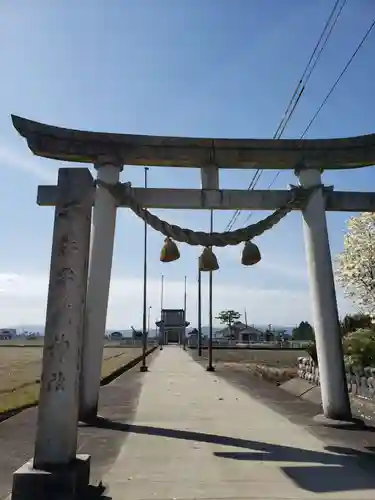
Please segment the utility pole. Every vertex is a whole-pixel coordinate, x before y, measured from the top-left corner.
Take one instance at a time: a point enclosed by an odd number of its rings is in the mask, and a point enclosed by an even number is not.
[[[213,331],[213,327],[212,322],[213,324],[212,303],[212,296],[213,274],[212,269],[209,273],[209,331],[208,354],[208,365],[206,370],[211,372],[215,371],[213,364],[212,353]],[[210,233],[214,232],[213,231],[213,211],[211,208],[210,213]]]
[[[143,320],[142,353],[142,363],[140,367],[140,372],[147,372],[148,368],[146,364],[147,338],[147,238],[148,226],[146,220],[144,223],[144,248],[143,285]],[[144,186],[147,190],[147,176],[149,168],[145,166],[144,171]]]
[[[184,279],[184,312],[183,319],[184,317],[183,336],[183,347],[185,350],[186,346],[186,317],[187,297],[187,276],[185,276]]]
[[[160,304],[160,315],[161,313],[163,308],[164,294],[164,275],[161,275],[161,287]]]
[[[161,278],[161,285],[160,304],[160,322],[164,321],[163,320],[162,313],[163,309],[164,295],[164,276],[162,273]],[[160,344],[162,347],[165,341],[164,334],[164,328],[162,323],[160,323],[161,325],[159,329]]]
[[[148,325],[147,329],[148,333],[148,337],[150,334],[150,319],[152,306],[150,305],[148,309]]]
[[[201,279],[201,271],[199,267],[198,269],[198,334],[197,338],[198,356],[202,356],[202,311],[202,307]]]

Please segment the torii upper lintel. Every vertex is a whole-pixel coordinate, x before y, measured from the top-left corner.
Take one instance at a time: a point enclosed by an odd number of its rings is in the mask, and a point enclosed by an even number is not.
[[[234,139],[194,138],[107,133],[75,130],[48,125],[12,115],[12,122],[17,131],[27,140],[29,148],[36,155],[59,160],[84,163],[97,163],[101,157],[109,157],[124,165],[191,167],[203,168],[209,166],[215,166],[221,168],[250,169],[256,168],[269,169],[292,169],[301,162],[309,167],[324,169],[347,169],[375,165],[375,134],[364,135],[355,137],[334,139]]]

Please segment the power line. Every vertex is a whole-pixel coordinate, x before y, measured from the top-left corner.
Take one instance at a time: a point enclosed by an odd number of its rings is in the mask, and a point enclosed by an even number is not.
[[[305,87],[309,80],[332,33],[333,30],[344,7],[348,0],[344,0],[337,14],[335,19],[330,28],[318,53],[314,63],[311,67],[309,72],[309,67],[312,62],[320,44],[338,6],[340,0],[336,0],[316,45],[315,46],[313,51],[302,75],[287,108],[282,121],[279,126],[274,136],[281,136],[289,120],[286,116],[289,111],[293,101],[299,90],[301,88],[296,101],[290,113],[291,116],[303,92]],[[281,127],[283,121],[286,121],[282,129]],[[303,81],[306,76],[305,83]]]
[[[341,79],[344,75],[352,62],[364,44],[366,40],[375,26],[375,20],[373,20],[370,26],[363,37],[343,69],[330,89],[315,113],[309,122],[307,126],[301,135],[299,139],[303,139],[306,134],[311,127],[314,122],[322,109],[325,105],[334,91]],[[278,171],[274,178],[268,186],[268,190],[272,186],[279,175],[282,171]],[[245,222],[250,218],[252,214],[249,215]]]
[[[319,107],[308,124],[301,136],[302,139],[306,134],[317,117],[322,109],[325,105],[335,89],[349,67],[351,63],[359,51],[370,34],[375,25],[375,20],[373,20],[370,26],[350,58],[342,71],[329,91]]]
[[[312,74],[318,62],[327,43],[344,7],[348,0],[344,0],[339,9],[333,22],[326,35],[322,45],[313,64],[308,71],[308,67],[311,63],[321,41],[323,40],[324,34],[328,27],[339,4],[339,0],[336,1],[324,27],[321,35],[306,66],[305,70],[293,95],[295,97],[300,87],[300,89],[297,98],[285,121],[277,136],[276,139],[280,139],[287,125],[290,120]],[[270,183],[267,188],[268,190],[272,186],[280,175],[281,171],[278,171]],[[252,215],[252,213],[250,213],[243,224],[245,225]],[[302,79],[306,76],[305,83]],[[289,105],[290,108],[291,101]]]
[[[334,5],[328,18],[321,34],[308,61],[285,111],[273,137],[273,139],[279,139],[283,133],[295,110],[297,105],[314,70],[326,45],[334,27],[347,1],[348,0],[344,0],[326,36],[325,34],[339,4],[340,0],[336,0]],[[264,170],[259,168],[256,171],[248,187],[248,190],[253,190],[258,182]],[[236,210],[228,224],[225,230],[228,231],[231,229],[241,213],[241,210]],[[325,35],[325,39],[310,70],[309,68],[320,45]],[[253,215],[250,213],[246,221]],[[276,176],[275,181],[279,174],[279,172]]]
[[[321,35],[316,45],[303,74],[299,82],[299,86],[302,86],[294,103],[282,127],[279,132],[278,136],[273,138],[280,139],[296,108],[310,78],[326,46],[334,28],[348,0],[344,0],[339,9],[334,20],[324,38],[325,31],[327,30],[335,12],[339,4],[339,0],[336,1],[324,27]],[[266,189],[270,189],[280,175],[281,171],[278,171]],[[312,62],[315,52],[316,54],[319,44],[324,39],[324,40],[318,52],[315,60],[309,70],[308,65]],[[251,211],[244,222],[245,226],[252,215]],[[293,96],[295,96],[299,88],[298,86]],[[303,81],[304,75],[306,77],[304,83]]]
[[[370,34],[375,25],[375,19],[371,24],[369,28],[355,50],[342,71],[330,89],[326,96],[317,110],[313,116],[302,134],[301,133],[300,139],[303,139],[306,134],[311,127],[317,117],[322,109],[325,105],[335,89],[342,78],[348,69],[351,63],[359,51]],[[279,170],[273,180],[268,187],[269,188],[271,187],[278,176],[281,172]]]

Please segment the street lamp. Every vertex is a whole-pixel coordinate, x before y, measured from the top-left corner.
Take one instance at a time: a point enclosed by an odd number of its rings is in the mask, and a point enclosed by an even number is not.
[[[201,271],[199,267],[198,272],[198,335],[197,340],[198,356],[202,356],[202,331],[201,333],[202,327],[202,317],[201,310],[202,312],[201,304],[202,306],[201,287]]]
[[[142,352],[142,363],[140,367],[140,372],[147,372],[148,368],[146,364],[147,338],[147,275],[147,231],[148,227],[146,219],[144,225],[144,248],[143,285],[143,319]],[[147,190],[147,176],[149,168],[145,166],[144,173],[144,186]]]
[[[183,348],[186,349],[186,317],[187,297],[187,276],[185,276],[184,279],[184,318],[183,337],[182,341],[183,339],[182,345],[183,343]]]
[[[160,349],[161,347],[161,350],[165,340],[164,337],[163,317],[163,313],[164,293],[164,276],[162,273],[161,278],[161,282],[160,303],[160,320],[159,333],[159,337]]]
[[[213,365],[213,355],[212,351],[213,345],[213,307],[212,300],[213,274],[211,269],[209,272],[209,331],[208,354],[208,365],[206,370],[210,372],[214,372],[215,368]],[[212,235],[213,229],[213,211],[211,208],[210,215],[210,232]]]
[[[150,318],[152,306],[150,304],[148,311],[148,328],[147,326],[148,335],[150,335]]]

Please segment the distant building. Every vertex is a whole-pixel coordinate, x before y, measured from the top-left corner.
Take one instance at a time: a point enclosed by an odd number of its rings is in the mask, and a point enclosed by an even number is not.
[[[230,329],[228,326],[216,332],[217,338],[219,335],[225,338],[227,338],[236,342],[241,343],[258,342],[264,340],[264,332],[261,331],[252,326],[248,326],[243,323],[239,321],[234,323]]]
[[[182,344],[185,340],[185,332],[190,323],[186,321],[184,321],[185,317],[185,313],[184,309],[162,309],[161,314],[161,320],[156,322],[156,324],[159,328],[161,333],[160,334],[162,338],[161,342],[166,344],[171,343],[180,343]]]
[[[16,329],[0,329],[0,340],[11,340],[16,337]]]
[[[120,341],[124,338],[122,333],[117,331],[110,333],[109,338],[113,341]]]

